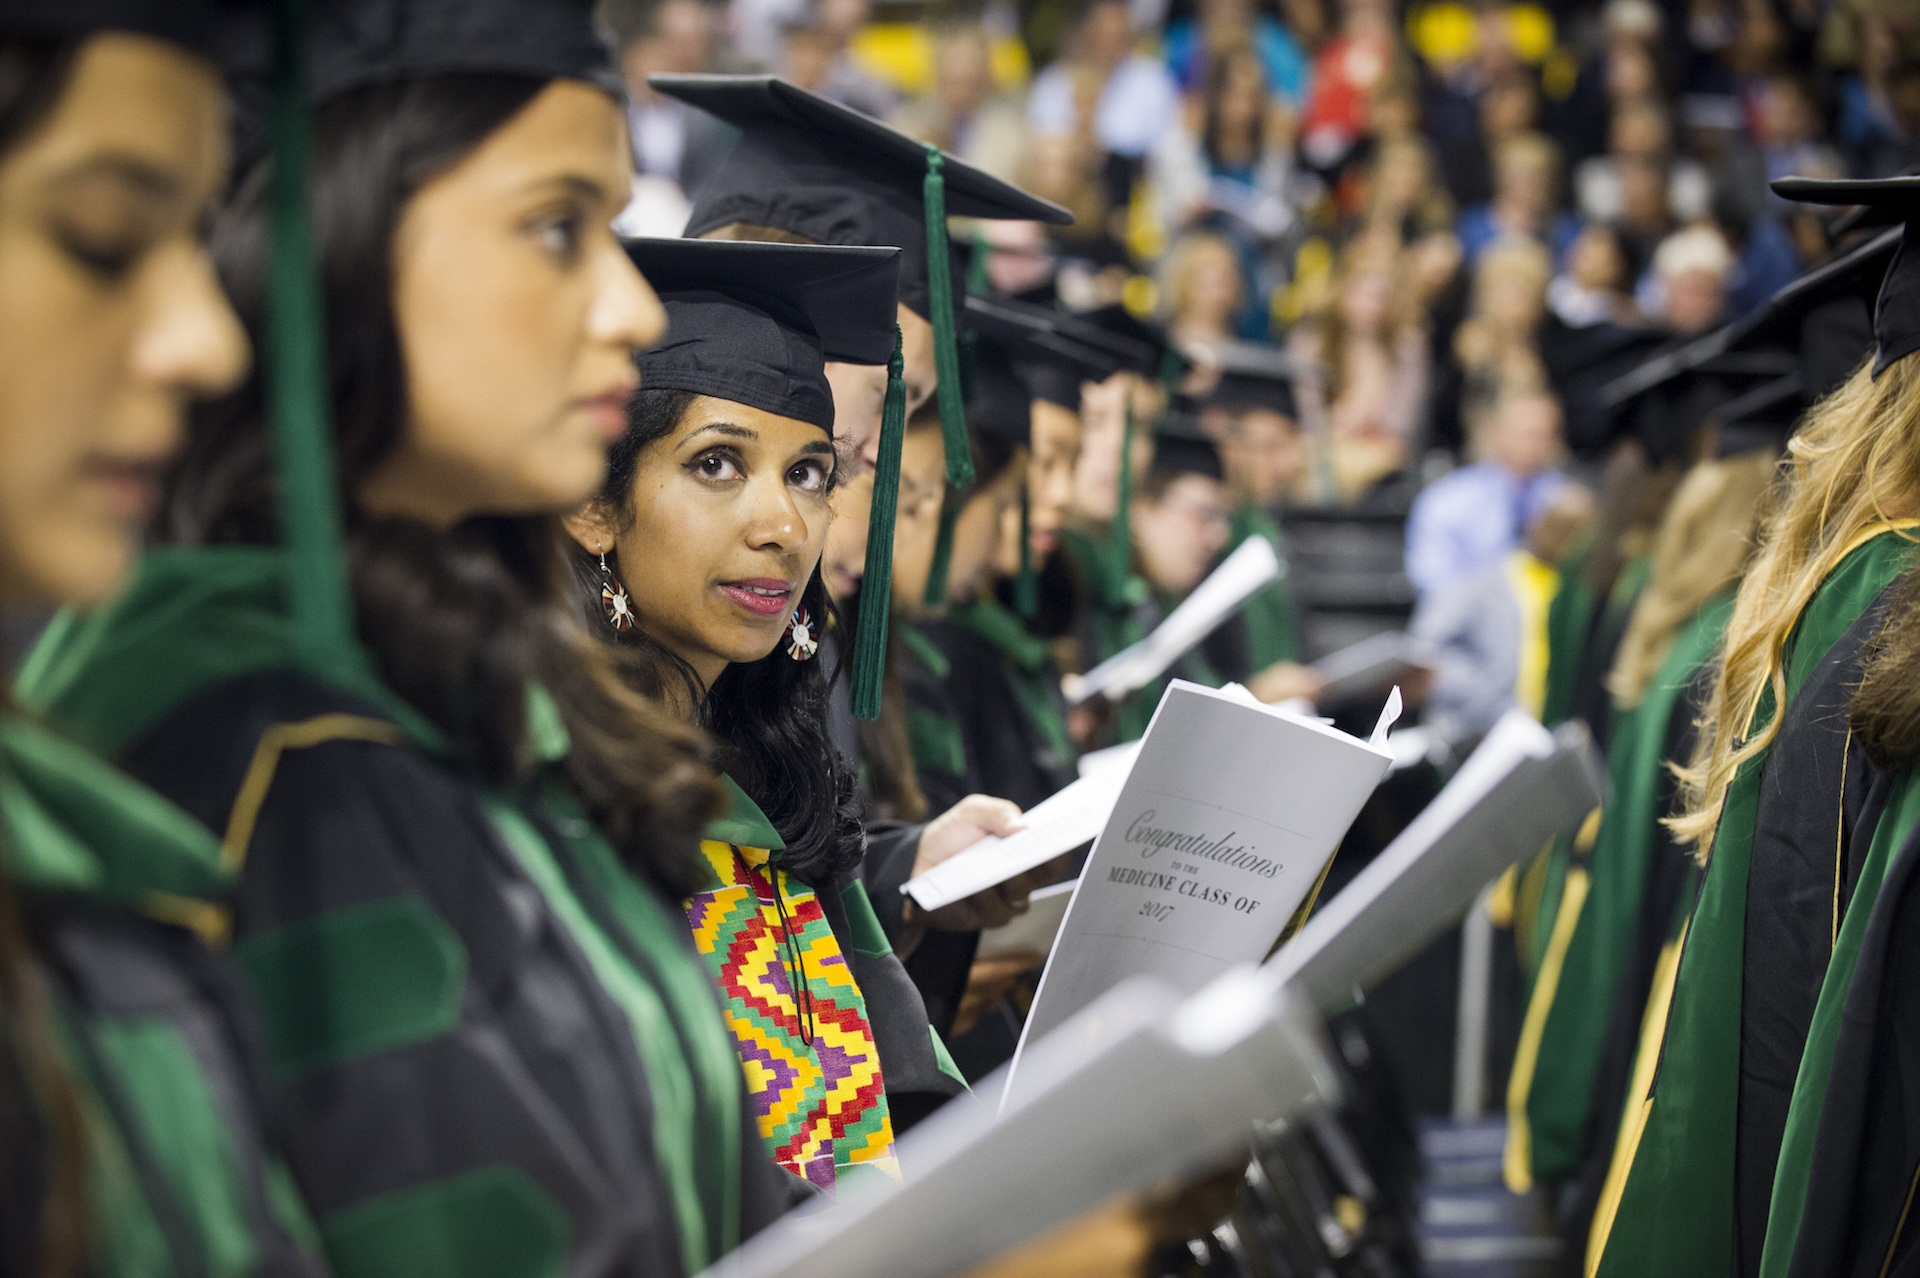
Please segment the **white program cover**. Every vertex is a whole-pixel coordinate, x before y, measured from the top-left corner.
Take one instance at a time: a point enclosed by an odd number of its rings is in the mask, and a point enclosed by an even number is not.
[[[1395,696],[1372,744],[1325,725],[1259,704],[1239,689],[1215,690],[1175,680],[1161,701],[1109,819],[1096,842],[1037,990],[1013,1065],[1012,1087],[1025,1088],[1025,1049],[1129,976],[1151,976],[1184,993],[1193,991],[1237,963],[1257,963],[1266,956],[1393,758],[1384,745],[1384,728],[1398,708]]]
[[[1338,895],[1324,905],[1266,966],[1269,975],[1325,1009],[1340,1004],[1397,969],[1460,916],[1485,886],[1509,866],[1531,856],[1558,835],[1578,827],[1606,793],[1606,770],[1580,724],[1567,725],[1554,734],[1517,709],[1502,717],[1436,799]]]
[[[999,1114],[976,1102],[957,1100],[914,1128],[898,1145],[904,1183],[874,1177],[845,1187],[837,1204],[792,1213],[705,1271],[705,1278],[942,1278],[959,1274],[1112,1198],[1203,1171],[1245,1141],[1253,1122],[1288,1117],[1338,1099],[1337,1080],[1321,1042],[1319,1018],[1250,968],[1241,966],[1184,1002],[1162,984],[1143,979],[1118,987],[1034,1050],[1028,1103]]]

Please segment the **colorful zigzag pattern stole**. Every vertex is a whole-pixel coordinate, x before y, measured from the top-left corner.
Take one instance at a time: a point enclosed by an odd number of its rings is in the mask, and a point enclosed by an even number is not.
[[[759,1129],[777,1163],[829,1191],[854,1168],[898,1176],[891,1125],[878,1054],[860,990],[814,892],[768,864],[769,851],[710,840],[701,844],[721,886],[688,898],[687,909],[696,947],[722,991],[725,1017],[736,1039]],[[799,999],[792,978],[796,961],[805,973]]]

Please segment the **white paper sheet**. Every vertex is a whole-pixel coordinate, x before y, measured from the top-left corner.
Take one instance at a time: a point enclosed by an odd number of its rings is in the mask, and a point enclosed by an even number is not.
[[[986,959],[1026,953],[1050,954],[1078,880],[1074,880],[1040,889],[1030,894],[1027,911],[1000,927],[982,930],[975,957]]]
[[[1144,974],[1191,992],[1236,963],[1260,961],[1269,951],[1393,758],[1383,744],[1365,742],[1332,728],[1258,703],[1242,689],[1212,690],[1176,679],[1164,695],[1123,788],[1087,863],[1028,1017],[1010,1081],[1022,1094],[1027,1085],[1022,1058],[1027,1045],[1036,1042],[1125,978]],[[1390,704],[1381,723],[1390,723],[1398,705]]]
[[[1116,700],[1152,681],[1214,631],[1262,586],[1284,575],[1285,569],[1272,543],[1263,536],[1248,536],[1148,637],[1095,666],[1083,676],[1066,676],[1062,685],[1067,701],[1076,706],[1102,693]]]
[[[1425,660],[1428,648],[1403,631],[1391,631],[1375,635],[1324,656],[1309,666],[1323,680],[1316,702],[1319,706],[1334,707],[1401,680]]]
[[[1318,1017],[1247,966],[1225,973],[1207,989],[1183,1002],[1164,985],[1141,979],[1115,989],[1035,1049],[1030,1062],[1031,1100],[999,1116],[970,1098],[958,1099],[915,1127],[898,1144],[904,1184],[873,1176],[842,1187],[838,1204],[793,1212],[708,1269],[702,1278],[949,1278],[1115,1196],[1197,1173],[1243,1142],[1252,1123],[1293,1116],[1338,1098],[1338,1082],[1321,1040]]]
[[[1107,821],[1139,747],[1136,742],[1098,768],[1025,813],[1027,827],[1006,838],[989,836],[905,883],[901,890],[926,910],[938,909],[1031,870],[1094,839]]]

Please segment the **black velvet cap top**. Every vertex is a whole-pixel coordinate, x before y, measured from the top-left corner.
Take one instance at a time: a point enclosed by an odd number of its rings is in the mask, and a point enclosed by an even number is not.
[[[1920,349],[1920,175],[1863,180],[1824,180],[1790,177],[1772,182],[1773,191],[1789,200],[1826,205],[1857,205],[1866,208],[1856,226],[1899,225],[1902,229],[1899,243],[1882,277],[1874,311],[1874,334],[1877,346],[1873,372],[1876,378],[1889,364]]]
[[[769,75],[653,75],[648,82],[655,90],[713,114],[741,131],[740,141],[695,197],[687,235],[696,237],[736,221],[779,229],[821,244],[884,244],[905,249],[899,301],[930,321],[923,186],[928,162],[925,144],[869,116]],[[1074,220],[1067,210],[1023,191],[951,155],[942,156],[947,214],[990,219],[1033,220],[1065,226]]]
[[[1293,384],[1297,370],[1293,362],[1282,350],[1269,344],[1237,341],[1214,344],[1213,355],[1222,371],[1219,380],[1205,396],[1205,404],[1239,411],[1263,409],[1295,420],[1298,416]]]
[[[888,363],[895,346],[895,298],[901,253],[897,248],[801,245],[676,239],[626,240],[628,255],[660,296],[670,323],[662,343],[636,357],[643,388],[677,389],[727,400],[811,423],[832,434],[834,422],[832,394],[823,369],[827,361],[873,365]]]
[[[77,40],[100,32],[119,31],[163,39],[225,66],[246,58],[263,46],[265,11],[255,0],[0,0],[0,33],[56,40]]]
[[[989,299],[971,296],[966,301],[963,326],[976,334],[976,377],[982,367],[997,362],[1006,363],[1025,385],[1031,398],[1054,403],[1075,412],[1079,411],[1081,386],[1084,381],[1104,381],[1122,367],[1118,356],[1065,335],[1069,317],[1052,309],[1005,298]]]
[[[1170,476],[1196,474],[1219,481],[1224,481],[1224,466],[1216,445],[1199,427],[1196,419],[1188,412],[1171,413],[1155,440],[1152,470]]]
[[[321,0],[310,4],[306,74],[310,101],[321,102],[354,88],[452,73],[505,73],[545,79],[579,79],[623,97],[625,91],[609,46],[594,24],[591,0]]]

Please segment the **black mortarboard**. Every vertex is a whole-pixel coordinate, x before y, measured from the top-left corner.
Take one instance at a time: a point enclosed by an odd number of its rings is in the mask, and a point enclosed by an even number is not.
[[[991,435],[1021,446],[1030,444],[1032,395],[1026,381],[1019,375],[1004,349],[992,349],[994,357],[981,359],[976,365],[968,390],[967,413],[969,427],[978,434]]]
[[[1218,481],[1224,481],[1224,467],[1222,459],[1214,442],[1199,430],[1193,418],[1187,414],[1170,414],[1156,440],[1151,470],[1159,474],[1172,476],[1196,474]]]
[[[1857,220],[1860,226],[1900,225],[1898,243],[1881,279],[1874,311],[1875,359],[1872,372],[1876,378],[1889,364],[1920,349],[1920,175],[1866,180],[1783,178],[1771,183],[1775,193],[1789,200],[1826,205],[1865,206],[1868,211]]]
[[[995,359],[1007,360],[1026,385],[1031,396],[1078,412],[1081,385],[1085,380],[1103,381],[1119,370],[1123,362],[1112,352],[1091,346],[1066,334],[1073,321],[1061,312],[1011,299],[968,296],[965,309],[965,325],[977,336],[976,367]]]
[[[1072,214],[864,114],[771,76],[697,75],[649,76],[650,87],[719,117],[742,132],[732,151],[698,192],[685,234],[696,237],[735,222],[774,228],[820,243],[894,245],[904,250],[899,301],[931,323],[948,483],[965,486],[973,481],[954,324],[960,299],[946,222],[949,215],[1070,224]]]
[[[894,245],[906,250],[899,300],[932,321],[927,275],[928,239],[924,185],[928,170],[928,145],[870,116],[770,75],[652,75],[650,87],[711,113],[741,130],[742,136],[729,156],[696,195],[686,235],[697,236],[734,222],[777,228],[821,243]],[[941,153],[946,215],[1070,224],[1073,216],[1061,207],[1023,191],[955,157]]]
[[[592,83],[615,95],[624,95],[624,85],[607,44],[594,24],[591,0],[324,0],[309,7],[307,79],[309,98],[318,103],[354,88],[453,73],[493,73],[522,75],[540,79],[573,79]]]
[[[901,252],[892,247],[855,247],[674,239],[627,240],[628,254],[662,299],[669,321],[665,339],[636,358],[644,386],[697,392],[809,422],[831,433],[834,419],[831,389],[823,373],[826,361],[885,365],[895,349],[895,294]]]
[[[1205,404],[1240,411],[1263,409],[1294,419],[1298,416],[1293,386],[1298,370],[1293,360],[1272,344],[1234,341],[1214,344],[1212,354],[1221,371],[1219,379],[1204,399]]]
[[[1062,330],[1068,336],[1111,353],[1120,360],[1122,367],[1146,377],[1173,383],[1183,374],[1188,362],[1170,343],[1164,331],[1135,317],[1122,305],[1113,305],[1069,316]]]
[[[264,8],[244,0],[6,0],[0,7],[0,32],[56,40],[76,40],[102,31],[122,31],[160,38],[225,65],[234,55],[235,24],[250,25],[252,20],[264,17]]]
[[[1868,305],[1899,243],[1902,234],[1895,229],[1807,273],[1780,289],[1764,306],[1721,328],[1665,351],[1602,388],[1597,399],[1610,412],[1634,426],[1656,456],[1686,440],[1697,425],[1711,417],[1724,429],[1738,420],[1779,429],[1782,442],[1805,406],[1825,396],[1856,368],[1873,340],[1867,327]],[[1801,399],[1782,423],[1783,396],[1790,383]]]

